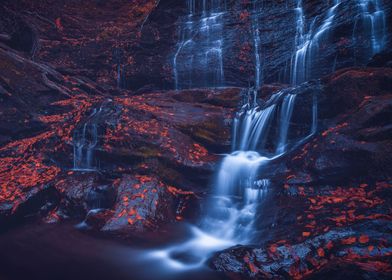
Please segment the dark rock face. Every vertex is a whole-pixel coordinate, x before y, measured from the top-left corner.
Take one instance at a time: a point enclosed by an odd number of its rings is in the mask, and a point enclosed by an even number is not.
[[[100,84],[133,89],[171,89],[175,87],[173,60],[181,44],[181,35],[178,31],[182,22],[187,18],[188,12],[186,1],[160,0],[162,1],[138,0],[129,7],[129,2],[121,0],[95,1],[45,1],[35,2],[19,0],[17,1],[5,1],[0,10],[2,16],[0,40],[12,47],[28,54],[36,60],[48,63],[63,73],[82,75]],[[260,42],[259,51],[261,66],[261,79],[267,83],[280,82],[289,83],[293,57],[296,49],[295,40],[297,25],[296,0],[275,1],[261,1],[255,7],[252,1],[225,0],[223,9],[221,50],[223,59],[224,85],[246,87],[255,83],[256,65],[254,30],[258,29]],[[319,78],[341,68],[367,64],[371,56],[369,49],[371,42],[367,27],[362,17],[359,1],[343,0],[336,11],[328,36],[319,43],[318,54],[310,64],[311,78]],[[313,21],[316,27],[322,26],[333,3],[324,1],[302,1],[305,22],[304,33],[308,32]],[[386,32],[384,49],[390,48],[390,33],[388,29],[392,24],[392,8],[389,1],[379,1],[385,15]],[[191,87],[206,86],[203,82],[197,81]],[[195,37],[200,36],[197,30],[193,30]],[[194,71],[195,76],[203,74]]]
[[[123,69],[125,65],[131,65],[135,62],[129,50],[138,42],[140,36],[139,29],[142,23],[155,6],[155,1],[149,0],[138,0],[131,3],[121,0],[99,1],[94,0],[84,1],[75,0],[69,1],[44,1],[36,2],[19,0],[17,1],[3,1],[0,7],[1,18],[0,33],[5,35],[2,39],[10,46],[27,53],[35,60],[47,63],[64,73],[70,73],[82,75],[103,85],[122,86]]]
[[[386,279],[392,270],[390,265],[391,235],[383,231],[391,226],[390,198],[391,184],[391,144],[389,120],[392,112],[391,97],[392,71],[388,68],[372,69],[346,69],[323,79],[320,84],[311,84],[303,85],[294,91],[318,93],[319,105],[319,133],[298,151],[288,155],[282,164],[273,171],[272,177],[275,181],[271,202],[266,205],[259,222],[261,230],[259,239],[254,247],[237,246],[216,254],[212,259],[210,265],[215,269],[225,272],[234,279],[238,278],[299,278],[305,276],[314,279],[340,277],[342,272],[347,271],[349,276],[359,278],[374,277],[378,279]]]
[[[236,1],[220,1],[220,9],[214,12],[224,13],[215,24],[222,25],[222,35],[216,34],[212,40],[220,40],[220,52],[222,53],[224,80],[221,84],[229,86],[240,86],[245,87],[255,84],[256,66],[254,30],[258,29],[260,42],[258,48],[261,61],[261,79],[267,83],[280,82],[290,83],[290,78],[294,56],[296,50],[295,39],[297,26],[296,1],[292,0],[284,1],[263,1],[255,5],[250,1]],[[140,73],[134,76],[135,69],[127,66],[126,72],[128,82],[127,87],[134,88],[139,88],[143,86],[137,77],[144,76],[152,77],[150,86],[171,88],[175,87],[175,77],[174,60],[176,55],[181,57],[182,39],[183,33],[179,32],[184,26],[184,22],[193,22],[195,27],[191,30],[195,44],[201,48],[205,47],[198,38],[204,36],[202,30],[197,30],[198,24],[197,15],[190,18],[188,8],[185,2],[171,1],[161,1],[143,26],[142,34],[139,47],[135,50],[143,65]],[[337,9],[329,30],[321,41],[317,43],[317,56],[308,62],[310,78],[318,78],[331,73],[337,69],[354,66],[366,65],[372,56],[371,46],[372,42],[358,1],[343,0]],[[308,34],[313,22],[317,33],[317,28],[321,28],[328,17],[329,9],[334,5],[332,1],[303,1],[304,32]],[[392,7],[388,1],[379,1],[385,15],[385,49],[389,49],[391,40],[388,28],[391,24]],[[193,63],[192,81],[182,81],[185,87],[205,86],[202,72],[210,71],[202,68],[197,63]],[[189,69],[180,69],[177,74],[185,80]],[[193,56],[183,60],[183,64],[187,64]],[[146,50],[156,55],[147,57]],[[215,84],[211,80],[210,87]],[[194,52],[198,51],[197,46]]]
[[[390,50],[386,50],[378,54],[376,54],[368,64],[369,67],[392,67],[392,53]]]

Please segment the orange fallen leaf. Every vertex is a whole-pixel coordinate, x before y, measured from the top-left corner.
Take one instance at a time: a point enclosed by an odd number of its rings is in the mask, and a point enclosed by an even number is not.
[[[369,237],[366,235],[361,235],[359,238],[359,242],[362,244],[368,243],[369,241]]]
[[[277,247],[274,243],[273,245],[271,245],[269,249],[271,251],[269,252],[275,253],[277,251]]]
[[[317,252],[320,257],[324,257],[325,255],[325,253],[323,249],[321,248],[320,247],[317,251]]]
[[[348,245],[352,244],[356,242],[356,237],[350,237],[342,240],[342,244]]]

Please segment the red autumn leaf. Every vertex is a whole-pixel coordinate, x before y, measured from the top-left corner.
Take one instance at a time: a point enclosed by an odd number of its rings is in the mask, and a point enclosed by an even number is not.
[[[370,242],[369,241],[369,237],[366,235],[361,235],[359,238],[359,242],[363,244]]]
[[[326,248],[329,250],[331,250],[333,247],[333,243],[334,242],[330,241],[326,244]]]
[[[272,253],[276,253],[277,249],[277,245],[275,244],[274,244],[269,247],[269,251]]]
[[[61,18],[56,18],[55,23],[57,29],[61,31],[63,30],[63,27],[61,23]]]
[[[317,251],[317,252],[320,257],[324,257],[325,255],[325,253],[323,249],[321,248],[320,247]]]
[[[342,244],[348,245],[352,244],[356,242],[356,237],[350,237],[345,239],[344,239],[340,242],[342,242]]]

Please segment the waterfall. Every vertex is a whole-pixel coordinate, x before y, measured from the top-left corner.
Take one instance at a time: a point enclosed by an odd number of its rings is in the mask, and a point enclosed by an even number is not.
[[[271,158],[261,156],[258,152],[252,151],[235,151],[224,158],[218,173],[216,182],[214,195],[211,199],[209,213],[204,219],[202,225],[203,230],[216,237],[229,241],[241,243],[246,243],[251,241],[253,236],[255,216],[256,216],[259,204],[267,190],[269,183],[268,179],[257,180],[258,172],[262,166],[266,164]]]
[[[333,22],[336,16],[337,9],[342,1],[340,0],[335,0],[332,6],[328,9],[327,13],[319,27],[315,28],[317,18],[313,19],[308,32],[304,35],[305,23],[302,0],[297,0],[297,6],[295,10],[297,15],[297,23],[295,43],[295,52],[292,59],[291,66],[291,83],[295,85],[299,84],[311,78],[311,71],[313,64],[317,61],[318,53],[321,42],[325,42],[328,38],[329,33],[333,25]]]
[[[94,109],[93,111],[84,123],[84,124],[74,130],[73,139],[73,169],[77,171],[94,171],[96,167],[94,159],[94,152],[96,147],[98,143],[98,122],[101,115],[103,108],[103,104],[98,110]]]
[[[315,27],[318,20],[317,16],[312,20],[306,33],[306,24],[303,6],[303,0],[297,0],[297,5],[295,9],[296,17],[296,25],[295,50],[291,60],[291,77],[290,81],[294,86],[313,78],[320,78],[311,71],[318,61],[321,43],[327,43],[329,39],[329,35],[333,28],[334,23],[341,0],[334,0],[333,4],[327,11],[319,27]],[[385,48],[387,31],[386,28],[386,17],[380,0],[356,0],[359,8],[359,12],[354,26],[353,35],[353,39],[356,49],[367,49],[360,55],[360,59],[365,63],[375,54],[381,51]],[[331,68],[334,70],[337,62],[337,55]]]
[[[173,74],[176,89],[196,87],[218,87],[224,85],[223,46],[223,35],[224,19],[226,8],[226,4],[224,0],[186,0],[188,15],[181,20],[178,29],[178,36],[179,40],[173,58]]]
[[[211,199],[209,212],[203,223],[203,229],[212,235],[239,243],[247,243],[251,241],[256,229],[254,223],[261,201],[268,190],[269,180],[265,178],[259,178],[264,167],[271,161],[285,154],[288,150],[288,133],[295,104],[296,95],[281,91],[271,96],[265,106],[261,107],[255,102],[246,104],[234,119],[232,153],[224,157],[218,172],[214,195]],[[269,128],[274,120],[279,126],[275,152],[271,152],[266,146],[268,139],[274,138],[274,131]],[[309,135],[314,133],[314,126],[316,117],[317,99],[313,99],[311,133],[297,142],[303,142]]]
[[[386,17],[380,0],[357,0],[360,11],[359,18],[362,22],[362,28],[358,30],[358,22],[356,22],[354,30],[354,40],[356,40],[356,37],[361,34],[370,41],[370,47],[371,51],[369,54],[371,56],[383,50],[385,46],[386,36]],[[363,38],[361,42],[363,45]]]
[[[201,222],[199,227],[191,226],[192,237],[189,241],[160,250],[155,250],[150,253],[150,257],[162,259],[170,268],[183,270],[196,268],[203,264],[212,252],[223,249],[236,244],[248,244],[253,242],[258,233],[257,220],[262,214],[263,200],[267,198],[270,182],[268,178],[263,177],[263,170],[269,163],[301,145],[315,133],[317,128],[317,96],[313,95],[311,112],[312,116],[309,120],[310,131],[299,139],[291,139],[288,132],[292,127],[292,117],[295,111],[297,95],[292,93],[288,90],[281,91],[273,95],[263,106],[259,106],[255,99],[255,90],[248,90],[248,101],[237,114],[233,123],[233,137],[232,152],[224,156],[217,173],[212,193],[207,204],[207,211]],[[272,124],[277,125],[277,130],[272,129]],[[269,148],[270,144],[275,145],[274,149]]]

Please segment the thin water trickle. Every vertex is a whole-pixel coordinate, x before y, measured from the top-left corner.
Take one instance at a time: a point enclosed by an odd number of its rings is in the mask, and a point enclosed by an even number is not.
[[[74,155],[74,170],[94,170],[93,161],[94,149],[98,143],[97,128],[96,115],[100,113],[95,108],[93,112],[89,117],[80,129],[75,129],[73,137]]]
[[[255,75],[254,86],[256,90],[260,89],[262,82],[261,60],[260,49],[261,42],[260,37],[259,15],[261,8],[259,7],[260,3],[259,2],[261,1],[253,0],[252,9],[253,9],[252,13],[252,22],[251,26],[252,28],[253,44],[255,60]]]
[[[104,110],[104,106],[112,100],[106,100],[98,109],[94,109],[93,111],[83,124],[78,127],[74,130],[73,137],[73,170],[78,171],[95,171],[97,167],[97,163],[94,157],[94,153],[99,141],[98,140],[98,133],[99,121]]]

